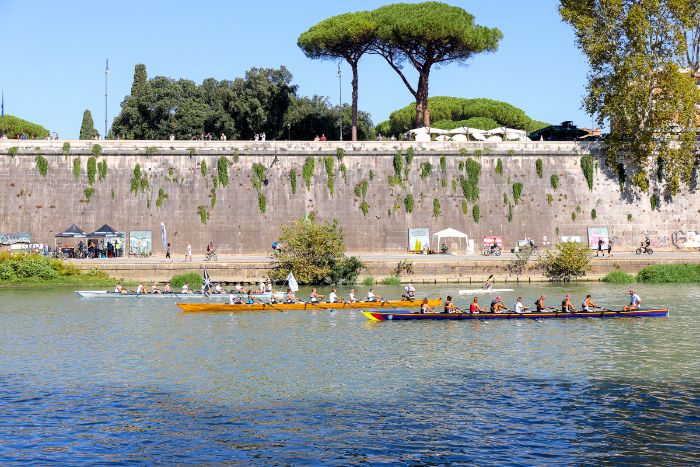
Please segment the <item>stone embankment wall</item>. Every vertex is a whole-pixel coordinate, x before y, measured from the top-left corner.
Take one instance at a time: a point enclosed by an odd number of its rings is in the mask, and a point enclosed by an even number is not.
[[[160,222],[166,223],[173,251],[182,253],[187,241],[200,253],[210,240],[225,252],[240,254],[267,252],[283,224],[310,214],[321,220],[336,218],[345,231],[349,252],[406,251],[408,227],[427,227],[431,233],[450,227],[467,233],[479,245],[483,235],[501,235],[509,248],[519,239],[532,238],[539,244],[553,243],[562,236],[578,236],[587,241],[587,227],[608,227],[618,249],[637,245],[644,235],[649,235],[658,249],[674,249],[673,240],[687,230],[699,230],[700,197],[694,192],[683,192],[671,200],[661,199],[653,210],[650,195],[633,190],[627,183],[621,191],[617,172],[607,170],[595,144],[529,142],[525,143],[303,142],[73,141],[0,141],[0,233],[31,232],[34,241],[53,243],[54,235],[73,223],[90,232],[106,222],[119,231],[153,230],[154,255],[163,254],[159,239]],[[594,158],[593,188],[589,190],[580,160],[588,153]],[[556,189],[550,179],[558,178]]]

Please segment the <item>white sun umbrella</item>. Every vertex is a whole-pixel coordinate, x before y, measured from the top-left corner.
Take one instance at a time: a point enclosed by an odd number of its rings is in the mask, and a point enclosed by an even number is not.
[[[423,127],[418,128],[410,130],[409,129],[409,133],[414,134],[445,134],[449,133],[449,131],[433,127],[429,127],[425,126]]]
[[[496,135],[492,135],[487,137],[485,141],[490,142],[495,142],[502,141],[502,139],[500,136]]]
[[[454,134],[451,138],[452,141],[466,142],[467,140],[467,138],[465,134]]]

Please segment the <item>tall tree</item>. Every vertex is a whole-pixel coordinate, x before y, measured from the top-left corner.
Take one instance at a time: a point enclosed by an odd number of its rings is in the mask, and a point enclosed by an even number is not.
[[[86,109],[83,114],[82,122],[80,132],[79,139],[84,140],[94,139],[96,136],[99,137],[99,133],[94,127],[94,122],[90,110]]]
[[[344,59],[350,65],[352,72],[352,140],[357,141],[358,109],[358,64],[360,59],[371,47],[375,41],[375,33],[376,27],[369,12],[357,12],[338,15],[325,20],[313,26],[299,37],[298,44],[307,57],[314,59]]]
[[[373,48],[374,53],[381,55],[400,77],[416,100],[416,127],[430,124],[430,117],[428,105],[429,89],[429,75],[434,65],[456,62],[464,62],[476,54],[496,51],[503,34],[498,29],[481,26],[474,23],[474,16],[460,8],[437,2],[425,2],[414,4],[399,3],[385,6],[372,11],[372,17],[377,26],[376,35],[377,40]],[[415,87],[410,84],[403,71],[403,63],[407,63],[418,71],[418,82]]]
[[[588,113],[595,116],[601,126],[610,123],[610,136],[607,142],[608,164],[614,167],[623,162],[628,173],[632,173],[631,182],[644,190],[666,188],[669,194],[677,194],[682,183],[690,184],[696,159],[693,149],[695,134],[696,103],[700,102],[700,94],[688,66],[688,44],[685,33],[688,20],[678,15],[680,2],[676,0],[560,0],[560,12],[563,19],[574,27],[578,44],[589,60],[590,69],[584,106]]]

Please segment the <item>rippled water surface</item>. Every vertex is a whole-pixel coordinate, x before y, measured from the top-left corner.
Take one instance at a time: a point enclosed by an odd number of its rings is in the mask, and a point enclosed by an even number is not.
[[[183,314],[168,300],[79,299],[72,291],[0,291],[0,463],[106,463],[373,464],[473,463],[480,464],[587,464],[594,463],[681,464],[700,463],[700,350],[698,326],[700,287],[684,286],[639,286],[645,305],[671,306],[670,318],[501,322],[368,322],[358,311],[225,314]],[[510,306],[517,293],[530,305],[542,290],[553,304],[570,290],[578,302],[588,292],[600,305],[624,304],[625,287],[586,283],[566,286],[519,287],[503,296]],[[420,287],[421,295],[456,295],[457,286]],[[399,296],[400,287],[376,288],[384,296]]]

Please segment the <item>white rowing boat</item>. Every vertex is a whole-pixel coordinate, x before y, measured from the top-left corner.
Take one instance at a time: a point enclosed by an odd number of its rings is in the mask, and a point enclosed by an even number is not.
[[[187,294],[179,293],[147,293],[139,294],[132,292],[123,294],[101,290],[84,290],[75,292],[82,298],[142,298],[155,299],[160,298],[165,299],[196,300],[204,299],[205,295],[201,293],[191,293]],[[229,293],[210,293],[209,299],[229,299]],[[271,299],[271,293],[263,293],[261,294],[253,294],[254,298],[259,300],[268,301]],[[278,298],[283,298],[285,294],[278,291],[275,295]],[[234,294],[235,297],[245,298],[247,294]]]
[[[479,288],[481,289],[465,289],[457,291],[460,295],[483,294],[487,294],[505,292],[511,292],[515,289],[495,289],[497,288],[489,289],[485,289]]]

